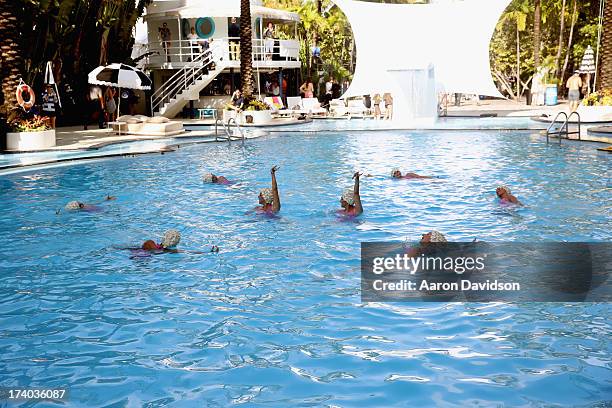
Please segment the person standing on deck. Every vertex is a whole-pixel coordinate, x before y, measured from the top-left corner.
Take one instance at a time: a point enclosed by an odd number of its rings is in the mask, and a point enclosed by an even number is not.
[[[162,46],[163,49],[166,57],[167,62],[171,62],[171,59],[169,54],[169,50],[171,39],[171,32],[169,28],[168,27],[167,23],[164,22],[161,27],[158,28],[158,30]]]
[[[582,86],[582,80],[578,72],[576,72],[567,80],[566,86],[569,90],[568,97],[570,105],[570,112],[575,112],[578,108],[580,101],[580,89]]]
[[[393,98],[391,94],[390,93],[386,93],[383,95],[383,99],[385,103],[385,119],[388,120],[392,120],[393,116]]]
[[[240,60],[240,45],[239,41],[240,35],[240,26],[238,22],[236,17],[231,17],[230,24],[228,28],[228,34],[230,38],[229,44],[230,50],[230,60]]]
[[[104,128],[104,107],[105,109],[103,94],[102,90],[99,86],[95,85],[94,86],[90,86],[88,91],[85,96],[89,109],[85,109],[83,128],[84,130],[88,130],[89,121],[92,115],[97,115],[98,125],[100,129]]]
[[[266,60],[273,60],[274,46],[275,40],[274,42],[275,32],[273,22],[269,22],[266,29],[263,34],[264,40],[264,51]]]
[[[58,109],[59,100],[57,95],[52,85],[47,84],[46,89],[42,96],[42,108],[43,114],[49,118],[50,125],[52,129],[55,129],[56,125],[57,107]]]
[[[191,27],[190,32],[187,37],[189,41],[191,49],[191,60],[193,61],[198,56],[200,47],[198,43],[199,36],[196,34],[195,27]]]

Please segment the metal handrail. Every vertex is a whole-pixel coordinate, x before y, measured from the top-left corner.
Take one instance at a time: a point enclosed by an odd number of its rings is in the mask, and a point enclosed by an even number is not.
[[[552,134],[558,134],[559,136],[559,143],[561,143],[561,133],[563,133],[562,129],[567,125],[568,116],[565,112],[561,111],[555,117],[549,126],[546,131],[546,137],[547,145],[549,142],[549,136]],[[551,128],[556,124],[557,120],[561,115],[565,116],[565,120],[560,127],[558,132],[551,132]]]
[[[190,63],[190,59],[195,59],[200,52],[198,50],[208,41],[211,47],[221,41],[226,47],[225,52],[231,54],[229,44],[240,41],[240,37],[222,37],[220,38],[213,38],[213,41],[203,40],[183,40],[159,41],[148,43],[146,48],[147,52],[155,52],[154,61],[149,60],[149,63],[157,64]],[[252,38],[252,61],[266,61],[268,56],[275,55],[282,61],[299,61],[299,40],[295,39],[283,40],[273,40],[273,44],[267,44],[265,39]],[[284,56],[280,56],[282,50],[288,50]],[[282,46],[278,41],[284,41]]]
[[[549,126],[546,131],[547,144],[549,143],[549,139],[550,135],[558,135],[559,141],[560,145],[563,133],[568,140],[570,134],[578,134],[578,140],[581,140],[581,118],[579,113],[575,111],[571,112],[569,116],[563,111],[557,114],[552,122]],[[571,118],[575,114],[579,120],[577,121],[578,127],[578,131],[569,132],[569,122]],[[551,131],[552,127],[557,123],[557,118],[563,115],[565,119],[557,130]]]
[[[578,140],[581,140],[581,119],[580,114],[576,111],[574,111],[570,113],[567,120],[569,121],[575,113],[578,119],[577,123],[578,125],[578,131],[576,132],[568,132],[566,135],[577,133],[578,135]]]
[[[178,71],[157,90],[151,95],[151,108],[153,113],[165,103],[194,84],[197,80],[203,76],[202,73],[214,63],[219,64],[223,57],[218,55],[216,51],[221,45],[214,44],[207,50],[203,52],[186,66]]]
[[[215,141],[219,141],[218,132],[218,123],[220,122],[226,134],[226,140],[230,141],[232,135],[231,130],[226,124],[223,120],[222,118],[217,118],[215,122]]]
[[[242,129],[238,123],[235,118],[230,118],[227,123],[228,128],[230,128],[230,125],[232,121],[233,121],[236,128],[240,134],[241,135],[242,143],[244,143],[245,137],[244,133]],[[231,141],[231,139],[233,136],[233,131],[230,133],[228,133],[228,140]]]

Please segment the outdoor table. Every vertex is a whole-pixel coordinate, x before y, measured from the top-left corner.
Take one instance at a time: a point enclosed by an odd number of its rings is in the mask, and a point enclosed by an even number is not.
[[[198,109],[199,113],[199,119],[201,119],[205,117],[211,117],[216,120],[217,118],[217,113],[216,109],[210,108],[200,108]]]
[[[125,126],[126,128],[126,134],[127,132],[127,124],[126,122],[116,121],[110,121],[108,122],[107,123],[107,129],[108,129],[112,130],[112,126],[115,125],[119,126],[118,127],[117,133],[120,137],[121,136],[121,132],[122,126]]]

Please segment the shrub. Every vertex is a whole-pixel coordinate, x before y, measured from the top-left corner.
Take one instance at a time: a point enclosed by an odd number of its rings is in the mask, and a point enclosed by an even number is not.
[[[612,106],[612,88],[608,88],[598,91],[599,92],[594,92],[589,95],[585,97],[582,103],[586,106]]]
[[[13,111],[9,118],[9,126],[12,131],[19,132],[33,132],[44,131],[50,129],[49,118],[45,116],[35,115],[31,115],[23,112]]]
[[[250,101],[245,110],[250,111],[259,111],[270,110],[270,107],[265,103],[261,101],[257,100],[254,100]]]

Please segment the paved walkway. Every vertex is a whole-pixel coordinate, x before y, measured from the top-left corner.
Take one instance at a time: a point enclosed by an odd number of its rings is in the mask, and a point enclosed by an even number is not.
[[[214,137],[214,131],[193,131],[171,136],[150,136],[128,135],[124,134],[120,135],[110,129],[95,129],[83,130],[81,125],[71,127],[63,127],[56,129],[56,146],[48,150],[75,150],[96,148],[105,146],[110,144],[131,141],[165,139],[169,137],[175,138],[190,137],[204,137],[209,136]]]
[[[566,101],[554,106],[537,106],[527,105],[524,100],[517,102],[513,100],[485,100],[475,101],[471,100],[469,101],[463,101],[460,107],[448,104],[448,116],[473,116],[477,117],[483,115],[495,115],[500,117],[509,116],[513,117],[522,116],[530,117],[537,116],[544,114],[553,115],[561,111],[569,112],[569,105]]]

